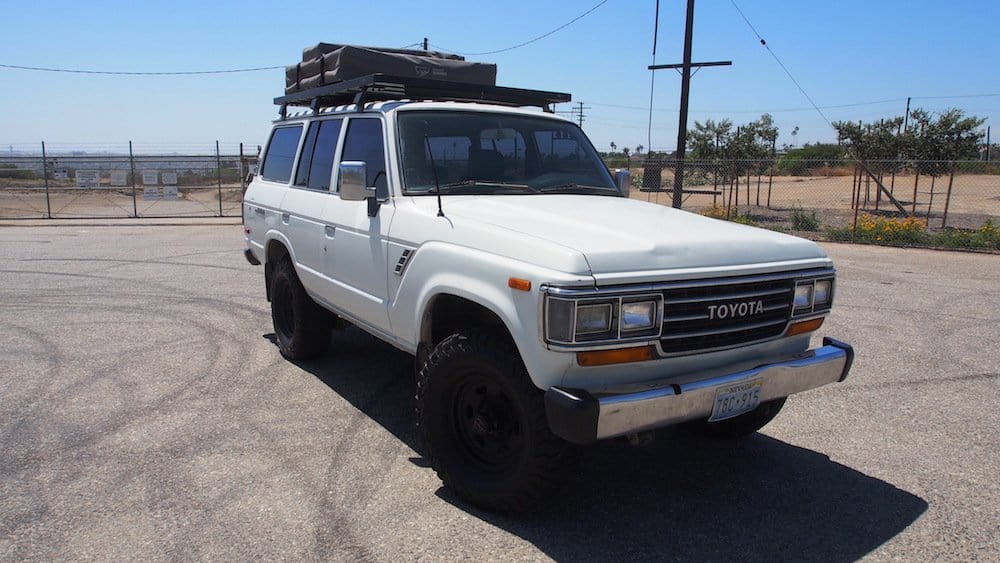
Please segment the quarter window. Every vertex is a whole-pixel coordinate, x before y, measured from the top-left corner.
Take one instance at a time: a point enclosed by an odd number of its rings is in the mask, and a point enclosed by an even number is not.
[[[290,179],[295,156],[302,130],[302,125],[276,128],[272,134],[262,168],[261,175],[265,180],[287,183]]]

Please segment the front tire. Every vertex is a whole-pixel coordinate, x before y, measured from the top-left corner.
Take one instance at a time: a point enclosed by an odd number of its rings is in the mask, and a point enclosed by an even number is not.
[[[326,351],[331,333],[331,325],[328,313],[313,301],[305,291],[289,258],[283,258],[277,265],[271,280],[271,314],[278,347],[281,354],[291,360],[303,360],[322,356]]]
[[[565,464],[570,445],[551,433],[547,425],[542,392],[532,384],[514,345],[504,334],[482,331],[466,331],[452,335],[435,347],[418,375],[418,420],[428,459],[443,483],[463,499],[484,508],[503,511],[525,509],[557,483]]]

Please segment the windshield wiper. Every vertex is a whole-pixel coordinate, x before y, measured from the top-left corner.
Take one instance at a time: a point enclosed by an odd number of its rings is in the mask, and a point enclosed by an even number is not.
[[[582,193],[590,194],[594,193],[607,194],[616,194],[617,192],[611,189],[603,187],[577,184],[575,183],[566,183],[557,185],[542,187],[537,190],[542,193]]]
[[[460,181],[447,183],[440,185],[441,194],[448,193],[488,194],[507,193],[537,193],[537,190],[526,184],[519,184],[496,181],[472,180],[464,180]],[[477,188],[473,190],[463,190],[463,188]]]

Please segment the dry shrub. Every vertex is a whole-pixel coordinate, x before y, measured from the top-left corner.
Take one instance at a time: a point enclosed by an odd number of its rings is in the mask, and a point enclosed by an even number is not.
[[[855,172],[853,167],[844,165],[836,166],[825,165],[820,167],[816,168],[811,171],[811,175],[829,177],[849,176],[854,175]]]

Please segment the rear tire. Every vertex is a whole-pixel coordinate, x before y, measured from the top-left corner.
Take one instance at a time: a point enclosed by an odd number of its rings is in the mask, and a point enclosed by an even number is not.
[[[754,410],[732,418],[715,422],[709,422],[705,420],[695,421],[684,425],[685,428],[697,434],[715,439],[737,439],[753,434],[765,426],[776,417],[786,402],[786,398],[781,398],[762,403]]]
[[[547,425],[542,392],[532,384],[516,348],[505,335],[494,332],[470,330],[450,336],[435,347],[418,375],[418,422],[428,459],[443,483],[460,497],[483,508],[502,511],[522,510],[540,499],[544,493],[557,484],[570,452],[570,445],[552,434]]]
[[[326,351],[331,336],[331,325],[329,313],[313,301],[305,291],[290,260],[286,257],[278,263],[271,279],[271,314],[278,347],[281,354],[291,360],[303,360],[322,356]]]

